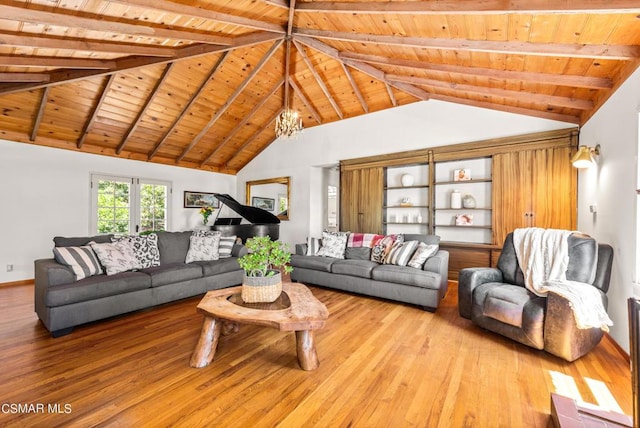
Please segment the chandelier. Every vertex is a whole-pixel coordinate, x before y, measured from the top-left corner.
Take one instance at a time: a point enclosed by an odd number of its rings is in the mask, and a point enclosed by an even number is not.
[[[298,116],[297,112],[287,107],[286,106],[278,116],[277,115],[275,129],[276,137],[281,137],[290,138],[294,137],[298,134],[303,130],[302,120]]]
[[[286,36],[285,65],[284,101],[284,108],[276,118],[275,130],[276,138],[282,137],[287,138],[295,138],[303,129],[302,120],[298,117],[298,113],[290,108],[289,107],[289,82],[290,52],[291,36]]]

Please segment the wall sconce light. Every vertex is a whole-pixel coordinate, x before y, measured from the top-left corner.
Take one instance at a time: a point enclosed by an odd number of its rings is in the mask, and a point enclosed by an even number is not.
[[[572,158],[571,161],[573,166],[581,169],[590,167],[595,164],[594,155],[600,155],[600,146],[599,144],[594,147],[590,147],[583,145],[579,146],[578,150]]]

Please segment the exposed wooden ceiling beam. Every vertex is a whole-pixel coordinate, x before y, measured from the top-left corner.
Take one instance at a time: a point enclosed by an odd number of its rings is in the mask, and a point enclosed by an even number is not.
[[[99,97],[98,101],[93,108],[92,112],[89,118],[86,122],[76,146],[79,149],[81,149],[84,143],[89,131],[93,124],[114,80],[116,75],[115,73],[108,76]]]
[[[231,37],[166,28],[159,26],[152,26],[149,22],[139,23],[123,22],[103,15],[95,16],[80,16],[68,13],[62,13],[60,8],[54,10],[56,12],[0,4],[0,15],[3,19],[72,28],[78,28],[91,31],[97,31],[165,39],[186,40],[203,43],[222,45],[230,45],[232,41]]]
[[[210,20],[225,24],[237,25],[243,27],[272,32],[281,33],[285,32],[284,28],[278,24],[273,24],[258,20],[223,13],[208,9],[181,3],[175,3],[171,1],[147,0],[110,0],[111,3],[117,3],[129,6],[135,6],[172,13]]]
[[[322,120],[318,112],[311,102],[307,98],[298,86],[293,79],[289,79],[289,83],[294,91],[294,92],[306,107],[317,122],[318,124],[322,124]]]
[[[385,74],[387,79],[394,82],[403,82],[415,85],[422,85],[431,87],[478,94],[484,96],[492,96],[501,97],[524,102],[531,102],[544,105],[551,105],[555,106],[581,110],[587,110],[593,108],[593,102],[589,100],[570,98],[550,95],[508,90],[496,88],[481,87],[467,84],[461,84],[449,83],[432,79],[392,74]]]
[[[34,123],[32,129],[30,137],[30,141],[34,141],[36,140],[42,118],[48,101],[50,88],[46,87],[43,91],[40,101],[38,111],[34,119]]]
[[[340,58],[370,63],[425,70],[436,71],[446,73],[454,73],[463,75],[487,77],[493,79],[500,79],[522,81],[545,84],[598,89],[609,89],[613,86],[610,78],[601,78],[578,75],[568,75],[545,73],[499,70],[495,69],[432,63],[423,61],[403,59],[349,52],[340,52]]]
[[[107,69],[115,67],[116,62],[111,60],[94,59],[72,58],[41,56],[7,55],[0,55],[0,66],[32,67],[35,68],[62,68],[85,69]]]
[[[384,72],[367,64],[363,64],[355,61],[347,60],[342,60],[340,57],[340,52],[336,49],[316,39],[302,36],[295,36],[294,40],[306,45],[350,66],[355,69],[360,71],[382,82],[387,83],[421,100],[429,100],[429,94],[422,89],[412,85],[401,82],[393,82],[386,79]]]
[[[299,2],[298,11],[303,12],[341,13],[356,14],[378,14],[382,13],[405,14],[473,14],[482,13],[486,14],[505,13],[543,13],[548,14],[571,13],[619,13],[623,12],[638,13],[640,9],[637,1],[631,0],[598,1],[582,0],[567,0],[563,1],[551,0],[512,0],[508,1],[500,0],[440,0],[436,1],[425,1],[403,2],[395,1],[373,2],[359,2],[309,1]]]
[[[252,136],[248,138],[242,146],[238,148],[236,154],[224,165],[228,168],[232,168],[228,166],[235,161],[240,155],[244,154],[244,150],[255,141],[255,139],[265,131],[276,119],[280,112],[278,109],[267,121],[264,125],[255,132]],[[241,169],[255,156],[253,156],[239,167],[233,169],[237,171]]]
[[[301,46],[294,39],[294,43],[296,47],[307,67],[315,79],[318,84],[340,119],[344,118],[343,112],[342,112],[337,103],[329,91],[326,85],[314,66],[311,62],[303,47]]]
[[[288,0],[260,0],[263,2],[270,5],[282,8],[289,8],[289,4]]]
[[[287,30],[286,32],[287,36],[291,36],[293,27],[293,23],[295,15],[296,5],[296,0],[290,0],[289,5],[289,11],[287,25]]]
[[[176,48],[128,43],[104,42],[99,40],[79,39],[71,39],[42,35],[35,35],[29,36],[28,33],[23,33],[0,31],[0,46],[12,46],[19,47],[64,50],[86,52],[100,52],[120,54],[128,56],[157,56],[172,57],[178,52]]]
[[[143,106],[122,139],[116,150],[116,154],[120,154],[131,136],[137,128],[142,118],[157,95],[160,88],[166,80],[175,63],[168,63],[157,81],[146,100]]]
[[[392,87],[386,82],[385,81],[385,86],[391,102],[394,107],[397,107],[398,104],[394,94],[393,93]]]
[[[171,136],[181,120],[186,116],[190,108],[194,103],[209,83],[215,76],[215,74],[225,61],[229,55],[229,51],[223,53],[218,59],[216,63],[186,104],[182,109],[181,113],[175,119],[172,124],[164,134],[158,143],[154,147],[148,156],[148,160],[151,160],[157,154],[159,150],[166,142],[170,136]]]
[[[576,116],[568,115],[547,111],[523,108],[514,106],[499,104],[483,101],[474,100],[452,96],[436,94],[432,94],[432,99],[458,104],[462,104],[471,106],[506,112],[508,113],[519,114],[553,120],[570,123],[579,124],[580,122],[580,117]]]
[[[363,96],[348,67],[343,63],[345,62],[340,62],[344,72],[353,89],[354,93],[358,99],[365,113],[369,113],[369,109],[367,104]]]
[[[45,73],[13,72],[0,72],[0,82],[32,82],[45,83],[50,81],[50,75]]]
[[[284,83],[284,77],[273,87],[271,91],[264,96],[252,109],[250,112],[244,115],[244,119],[239,123],[234,128],[225,138],[207,157],[200,165],[201,168],[208,163],[214,156],[228,144],[243,127],[253,119],[255,114],[261,109],[280,88]],[[216,163],[220,166],[223,166],[226,162],[226,158],[223,160]]]
[[[177,60],[224,52],[232,50],[240,47],[246,47],[265,42],[281,39],[283,36],[272,33],[261,32],[263,33],[254,33],[234,38],[234,42],[232,46],[220,46],[203,44],[191,45],[177,50],[175,55],[169,58],[163,57],[127,57],[116,60],[116,67],[108,70],[65,70],[52,72],[48,83],[44,84],[30,83],[17,85],[4,84],[0,84],[0,95],[28,90],[38,89],[47,85],[60,84],[82,79],[110,74],[114,72],[119,72],[157,64],[165,64]]]
[[[218,110],[211,119],[185,149],[181,155],[177,158],[177,162],[180,162],[197,143],[204,137],[219,118],[229,107],[242,92],[251,81],[282,44],[284,40],[281,39],[275,42],[269,50],[256,65],[252,71],[236,89],[233,93]]]
[[[640,57],[640,46],[632,45],[598,45],[576,44],[535,43],[482,40],[452,39],[395,36],[332,31],[304,28],[294,28],[293,33],[299,35],[349,42],[366,43],[417,48],[426,48],[430,49],[481,52],[560,57],[575,57],[582,58],[629,60]]]

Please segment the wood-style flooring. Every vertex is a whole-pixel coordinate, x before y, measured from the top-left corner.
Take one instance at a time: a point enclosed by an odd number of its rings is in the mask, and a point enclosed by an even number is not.
[[[0,426],[51,427],[57,426],[180,427],[316,427],[550,427],[550,392],[579,393],[586,402],[597,403],[589,383],[599,385],[600,397],[610,395],[628,415],[632,410],[629,364],[607,336],[592,353],[571,364],[482,330],[457,314],[456,283],[451,283],[449,293],[435,314],[411,306],[314,287],[309,287],[331,312],[326,328],[315,332],[320,368],[307,373],[297,365],[294,334],[256,326],[244,326],[234,335],[221,337],[214,363],[200,370],[189,367],[190,356],[199,336],[203,317],[195,311],[199,297],[76,328],[72,334],[53,340],[33,312],[33,285],[22,285],[0,288]]]

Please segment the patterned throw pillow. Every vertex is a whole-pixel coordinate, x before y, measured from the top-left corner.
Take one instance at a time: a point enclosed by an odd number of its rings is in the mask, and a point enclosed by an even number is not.
[[[317,255],[322,256],[343,259],[345,258],[345,251],[348,238],[349,232],[335,232],[323,231],[322,236],[322,245],[318,251]]]
[[[219,246],[218,253],[219,251],[219,258],[227,258],[231,257],[233,247],[236,241],[236,237],[237,236],[233,235],[228,237],[220,237]]]
[[[414,254],[410,260],[407,265],[414,268],[421,269],[428,258],[432,256],[437,253],[439,249],[439,245],[435,244],[427,244],[420,242]]]
[[[139,236],[130,235],[120,236],[116,236],[112,238],[112,242],[127,241],[132,245],[135,256],[137,260],[137,268],[142,269],[161,265],[160,264],[160,253],[158,247],[158,237],[156,233],[151,233],[151,234]]]
[[[56,261],[71,268],[75,277],[76,282],[77,281],[90,276],[102,274],[103,272],[97,257],[96,255],[90,246],[82,246],[78,247],[54,247],[53,251]]]
[[[371,257],[371,261],[373,261],[382,264],[385,260],[394,243],[398,242],[400,243],[404,242],[404,237],[401,233],[397,235],[388,235],[386,236],[376,244],[372,248]]]
[[[418,241],[408,241],[404,242],[395,242],[389,252],[385,260],[385,264],[389,264],[401,266],[406,266],[412,257],[418,246],[420,242]]]
[[[322,245],[322,241],[321,238],[308,237],[307,240],[307,250],[305,254],[305,255],[309,256],[313,256],[318,255],[318,252]]]
[[[102,265],[105,269],[107,275],[112,275],[130,270],[137,269],[138,261],[135,255],[131,244],[127,241],[121,241],[113,243],[96,243],[92,241],[89,244],[96,254]]]
[[[220,236],[200,236],[192,235],[190,238],[190,245],[187,253],[185,262],[190,263],[196,261],[210,261],[219,259],[219,250]]]
[[[369,233],[351,233],[348,240],[347,247],[365,247],[370,248],[377,244],[380,240],[384,238],[384,235],[381,235]]]

